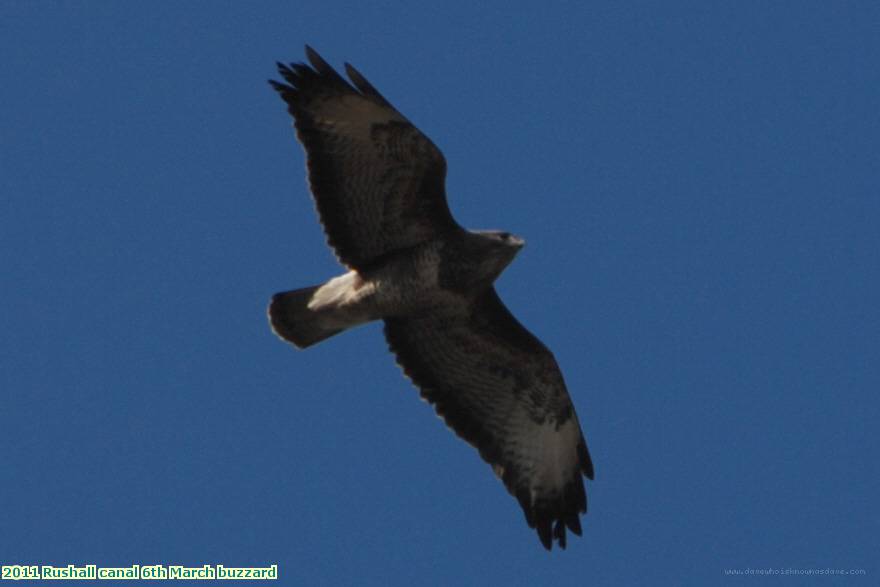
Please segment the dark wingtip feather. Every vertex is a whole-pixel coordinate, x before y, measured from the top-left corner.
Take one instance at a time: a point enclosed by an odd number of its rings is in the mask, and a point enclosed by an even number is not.
[[[329,67],[322,57],[309,45],[307,43],[305,46],[305,53],[310,63],[318,69],[321,65]]]
[[[306,44],[306,55],[308,60],[315,72],[328,79],[347,88],[351,88],[348,82],[311,47]],[[304,64],[298,67],[307,68]]]
[[[552,550],[552,537],[551,522],[549,518],[548,518],[537,521],[536,528],[539,538],[542,544],[548,551]]]
[[[284,79],[293,84],[296,81],[297,77],[293,70],[294,64],[287,65],[280,62],[276,62],[277,71]]]
[[[546,500],[542,500],[532,503],[529,490],[521,489],[514,494],[521,506],[525,515],[527,524],[536,531],[543,546],[550,550],[554,541],[560,548],[565,549],[567,545],[566,529],[570,530],[574,535],[582,536],[582,529],[579,515],[586,512],[586,493],[578,477],[564,488],[562,495]]]
[[[274,81],[269,81],[272,86],[290,106],[290,113],[296,117],[298,108],[302,106],[304,100],[309,100],[313,97],[322,94],[330,94],[349,93],[356,90],[310,46],[306,44],[305,49],[306,56],[309,63],[293,62],[287,64],[276,62],[277,69],[286,84]]]
[[[530,498],[528,491],[524,489],[522,489],[517,492],[515,496],[523,510],[527,523],[530,528],[535,528],[535,522],[531,505]]]
[[[594,467],[588,450],[585,441],[582,440],[578,445],[577,448],[578,457],[582,464],[582,469],[583,473],[588,479],[593,480],[594,478]]]
[[[564,550],[566,547],[566,537],[565,526],[561,521],[557,521],[555,525],[554,532],[554,536],[556,539],[560,548]]]
[[[361,91],[365,96],[369,96],[384,105],[391,107],[391,105],[361,73],[349,63],[346,62],[344,65],[346,73],[352,81],[357,89]]]
[[[579,518],[577,514],[570,514],[565,518],[565,523],[569,530],[573,533],[578,536],[582,536],[582,529]]]

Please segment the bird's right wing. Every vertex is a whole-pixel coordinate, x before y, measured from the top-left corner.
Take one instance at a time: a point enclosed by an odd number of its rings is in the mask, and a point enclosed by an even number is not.
[[[459,229],[448,208],[445,192],[446,162],[440,150],[399,112],[353,67],[346,63],[346,70],[353,85],[344,79],[313,50],[307,46],[306,53],[311,65],[301,63],[279,66],[279,71],[287,83],[269,81],[285,101],[294,119],[298,137],[306,149],[309,182],[328,240],[341,262],[355,269],[365,269],[383,255],[424,242],[450,230]]]

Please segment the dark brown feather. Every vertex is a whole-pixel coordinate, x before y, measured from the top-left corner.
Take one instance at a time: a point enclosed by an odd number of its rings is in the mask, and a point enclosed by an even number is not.
[[[470,311],[459,316],[429,315],[413,318],[387,318],[384,332],[399,364],[447,424],[462,438],[477,448],[481,457],[499,471],[506,487],[519,501],[529,525],[536,530],[543,545],[549,549],[554,539],[564,549],[566,526],[577,535],[581,532],[579,516],[588,507],[581,475],[593,478],[593,468],[583,437],[579,431],[575,446],[567,447],[578,455],[563,487],[549,487],[532,498],[535,470],[542,464],[529,461],[519,443],[530,433],[525,428],[555,425],[557,430],[576,416],[556,362],[549,350],[513,317],[491,288],[473,304]]]
[[[309,182],[328,241],[342,263],[356,269],[368,269],[376,259],[396,250],[412,247],[453,230],[461,230],[449,211],[445,191],[446,162],[440,150],[388,102],[363,75],[350,66],[346,68],[354,84],[348,82],[311,48],[306,47],[309,64],[278,65],[278,71],[286,82],[269,81],[286,103],[294,119],[298,137],[306,149]]]

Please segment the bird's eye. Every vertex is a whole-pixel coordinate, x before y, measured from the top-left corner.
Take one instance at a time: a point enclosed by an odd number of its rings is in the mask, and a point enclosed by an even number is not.
[[[499,236],[502,241],[506,241],[510,239],[510,233],[506,232],[502,232]]]

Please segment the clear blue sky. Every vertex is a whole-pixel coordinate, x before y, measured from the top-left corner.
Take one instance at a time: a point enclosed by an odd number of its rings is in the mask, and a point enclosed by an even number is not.
[[[875,2],[698,2],[448,3],[0,3],[0,451],[0,563],[279,565],[284,584],[536,584],[570,585],[725,584],[724,568],[865,568],[860,584],[877,581],[880,389],[880,9]],[[450,206],[462,225],[520,233],[529,243],[497,284],[505,303],[557,354],[597,466],[582,536],[565,551],[545,552],[518,507],[473,450],[449,433],[396,367],[375,324],[299,353],[268,330],[264,307],[273,292],[317,283],[341,272],[324,242],[305,183],[303,156],[282,103],[268,85],[276,60],[300,61],[307,42],[337,66],[350,60],[446,153]]]

